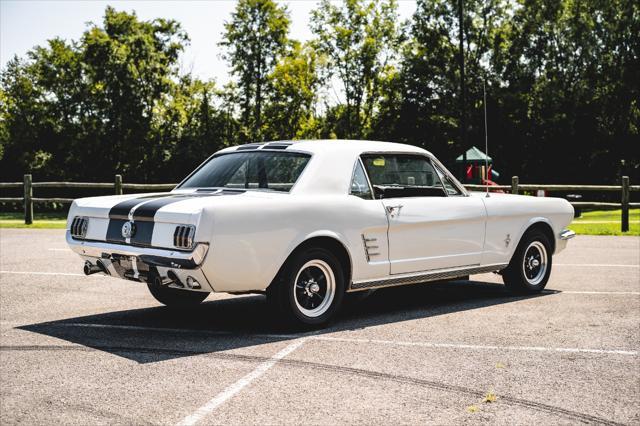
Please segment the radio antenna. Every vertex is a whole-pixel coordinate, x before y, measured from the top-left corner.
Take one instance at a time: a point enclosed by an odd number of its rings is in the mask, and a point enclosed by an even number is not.
[[[490,197],[489,192],[489,177],[488,156],[489,153],[488,148],[488,142],[487,119],[487,108],[486,85],[486,77],[483,81],[483,96],[484,118],[485,142],[485,175],[486,197]]]

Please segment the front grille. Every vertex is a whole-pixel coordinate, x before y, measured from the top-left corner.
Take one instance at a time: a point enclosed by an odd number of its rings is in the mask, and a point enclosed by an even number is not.
[[[88,225],[88,218],[84,217],[76,216],[72,221],[70,230],[72,237],[77,238],[85,238],[87,233]]]
[[[174,246],[178,248],[187,249],[191,249],[193,245],[193,241],[195,234],[195,227],[192,225],[180,225],[175,228],[173,239]]]

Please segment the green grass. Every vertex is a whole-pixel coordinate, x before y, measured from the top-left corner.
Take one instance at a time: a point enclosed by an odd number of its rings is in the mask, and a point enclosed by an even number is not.
[[[621,209],[616,210],[601,210],[584,212],[580,218],[576,218],[568,228],[580,235],[627,235],[640,236],[640,209],[630,209],[630,228],[629,232],[621,233]]]
[[[0,212],[0,228],[10,228],[45,229],[65,229],[66,225],[66,212],[61,212],[39,213],[34,214],[34,223],[31,225],[24,225],[24,216],[22,212]]]
[[[26,225],[23,220],[6,220],[2,219],[4,220],[0,220],[0,228],[14,228],[37,229],[66,229],[66,220],[37,220],[31,225]]]
[[[603,210],[589,211],[583,212],[580,218],[576,218],[575,221],[577,223],[581,221],[620,221],[621,217],[621,209],[615,210]],[[630,209],[629,216],[631,221],[640,221],[640,209]]]
[[[580,218],[575,219],[569,227],[573,231],[580,235],[629,235],[640,236],[640,209],[632,209],[630,212],[630,231],[625,233],[621,233],[620,217],[621,219],[621,211],[619,210],[603,210],[584,212]],[[45,229],[64,229],[66,226],[66,212],[42,213],[35,213],[35,222],[31,225],[25,225],[22,212],[0,212],[0,228],[22,228]]]

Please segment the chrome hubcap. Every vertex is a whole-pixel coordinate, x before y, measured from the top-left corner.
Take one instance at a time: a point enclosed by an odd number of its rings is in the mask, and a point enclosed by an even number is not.
[[[543,281],[546,274],[548,266],[548,258],[545,245],[538,241],[534,241],[529,245],[525,251],[523,266],[523,273],[528,283],[532,285],[536,285]]]
[[[296,305],[300,312],[306,316],[311,317],[317,317],[325,313],[329,308],[335,296],[335,277],[331,268],[327,263],[319,259],[315,259],[304,264],[297,274],[294,286],[294,295]]]

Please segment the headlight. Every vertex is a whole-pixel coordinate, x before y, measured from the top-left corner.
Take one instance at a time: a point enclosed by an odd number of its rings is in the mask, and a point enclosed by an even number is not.
[[[89,220],[87,217],[75,216],[71,224],[70,231],[72,237],[76,238],[80,238],[84,239],[86,237],[88,226]]]
[[[175,229],[173,239],[174,246],[177,248],[186,249],[191,249],[193,246],[196,228],[192,225],[178,225]]]

